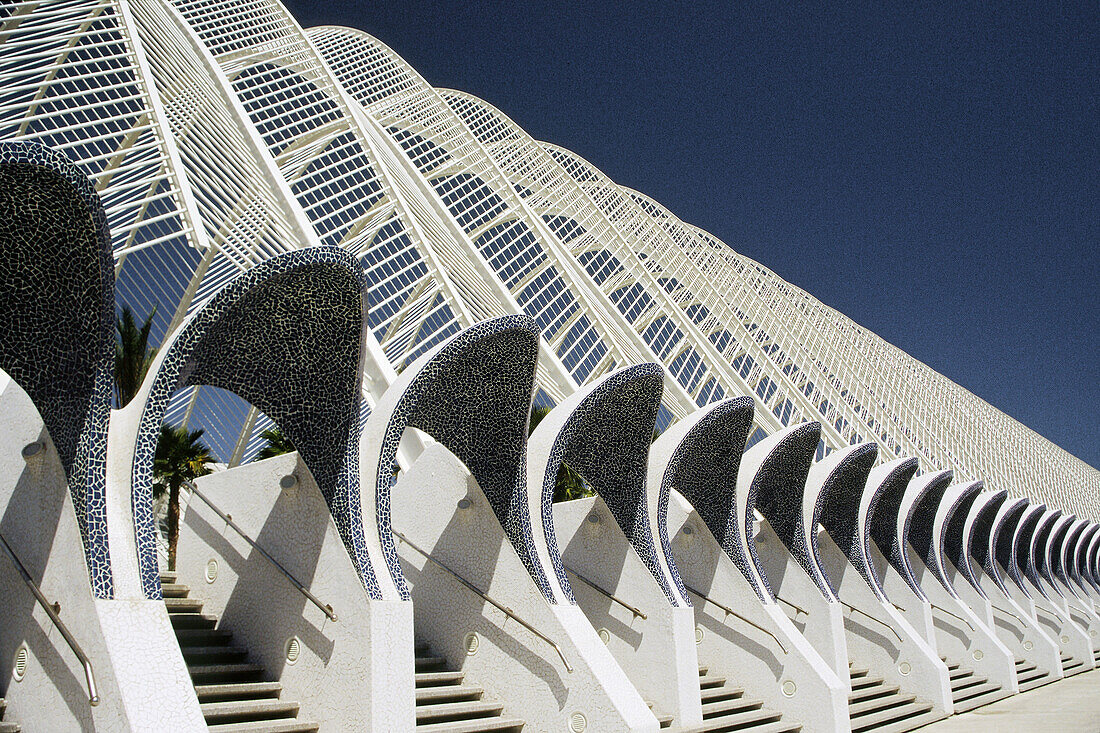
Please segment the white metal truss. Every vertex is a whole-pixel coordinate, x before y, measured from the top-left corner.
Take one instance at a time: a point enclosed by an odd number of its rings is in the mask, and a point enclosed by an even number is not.
[[[0,139],[33,139],[66,153],[92,178],[104,201],[113,238],[119,300],[143,315],[156,310],[154,333],[158,339],[238,272],[282,251],[321,243],[343,247],[360,258],[370,285],[371,354],[364,414],[402,366],[459,329],[493,316],[526,311],[545,334],[537,378],[541,398],[557,402],[581,384],[628,363],[656,360],[667,369],[664,420],[725,397],[751,393],[757,400],[757,435],[809,419],[823,423],[821,451],[873,439],[884,457],[918,455],[924,469],[945,468],[1077,514],[1100,519],[1100,473],[1001,412],[639,192],[620,187],[592,165],[567,149],[536,141],[492,105],[462,92],[434,89],[392,50],[363,32],[342,28],[301,29],[278,0],[43,0],[0,3]],[[254,455],[269,420],[225,392],[206,388],[184,390],[173,400],[168,419],[204,427],[232,463]]]

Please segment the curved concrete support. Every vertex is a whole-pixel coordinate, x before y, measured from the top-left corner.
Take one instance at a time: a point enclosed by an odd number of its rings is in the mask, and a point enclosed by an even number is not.
[[[1017,600],[1005,579],[1006,566],[1010,562],[1012,533],[1027,505],[1027,499],[1008,500],[1006,491],[1001,490],[981,496],[972,507],[969,520],[970,530],[968,539],[971,555],[977,562],[974,570],[985,593],[993,619],[992,628],[1000,640],[1016,658],[1025,662],[1017,668],[1017,684],[1022,691],[1061,677],[1058,645]]]
[[[344,250],[315,246],[273,257],[240,275],[203,303],[166,339],[133,401],[112,416],[108,448],[109,536],[114,559],[116,596],[130,600],[125,612],[145,614],[131,623],[118,625],[109,647],[127,673],[126,694],[138,700],[163,702],[166,685],[173,684],[182,720],[203,719],[161,599],[152,508],[153,462],[165,411],[174,392],[187,385],[210,385],[234,392],[276,421],[300,453],[327,504],[348,556],[364,586],[363,603],[367,602],[379,570],[385,574],[385,565],[372,563],[364,540],[356,455],[366,308],[365,278],[360,264]],[[413,679],[393,647],[371,646],[373,689],[412,689]],[[133,664],[133,656],[148,646],[170,661],[160,665],[175,678],[171,684]],[[131,629],[145,623],[156,638],[136,638]],[[371,710],[384,710],[385,702],[375,698]]]
[[[876,588],[879,594],[885,595],[882,582],[886,559],[896,553],[900,558],[900,548],[896,547],[896,534],[894,530],[897,512],[905,488],[917,469],[918,459],[909,457],[896,459],[871,469],[860,499],[858,518],[858,529],[861,539],[860,547],[862,556],[853,556],[853,562],[869,584]]]
[[[372,551],[383,555],[387,570],[379,575],[377,592],[380,598],[409,598],[409,592],[398,561],[389,511],[398,448],[408,427],[421,430],[452,452],[476,478],[517,552],[545,597],[553,602],[568,596],[556,581],[562,574],[550,563],[541,526],[536,532],[531,521],[540,518],[543,526],[552,521],[549,496],[529,496],[524,463],[526,429],[538,350],[538,328],[527,316],[505,316],[472,326],[438,344],[402,371],[373,409],[360,438],[360,471],[364,490],[370,492],[363,505],[378,507],[376,516],[365,515],[364,522]]]
[[[1013,654],[997,637],[993,629],[992,609],[971,568],[966,531],[966,523],[970,509],[978,499],[983,486],[981,480],[947,487],[935,511],[932,533],[932,555],[937,566],[934,572],[942,587],[927,589],[932,603],[938,651],[941,657],[966,666],[1000,687],[1002,696],[1018,692]]]
[[[786,428],[759,442],[744,454],[738,479],[738,502],[744,494],[747,512],[757,511],[766,520],[759,523],[755,538],[750,544],[761,578],[779,601],[792,611],[792,619],[842,680],[848,669],[842,610],[812,553],[804,511],[806,482],[819,441],[821,427],[816,423],[805,423]]]
[[[915,477],[906,489],[899,512],[897,530],[900,541],[917,582],[927,595],[932,593],[927,575],[932,574],[945,590],[948,584],[940,575],[934,535],[936,513],[954,474],[950,470],[934,472]]]
[[[943,716],[952,710],[949,672],[935,650],[886,597],[877,584],[868,580],[857,565],[865,557],[866,539],[861,531],[860,510],[868,477],[878,449],[871,443],[837,450],[811,468],[807,482],[807,505],[818,508],[808,521],[809,526],[823,525],[824,532],[813,532],[814,553],[842,604],[849,612],[844,618],[847,651],[850,661],[910,693],[934,702],[934,709]]]
[[[899,458],[872,470],[860,505],[870,540],[867,544],[871,568],[884,594],[929,645],[935,648],[935,637],[930,605],[924,592],[913,575],[908,556],[897,529],[900,511],[907,487],[917,471],[918,458]]]
[[[1032,507],[1021,523],[1022,532],[1020,538],[1021,544],[1017,549],[1017,563],[1023,567],[1022,577],[1032,599],[1031,610],[1039,624],[1058,642],[1063,662],[1074,660],[1081,665],[1075,671],[1091,669],[1094,664],[1092,646],[1086,632],[1072,621],[1064,604],[1064,598],[1048,585],[1044,570],[1047,560],[1045,556],[1049,537],[1062,511],[1050,510],[1043,505]]]
[[[742,398],[711,404],[669,427],[655,442],[650,451],[650,482],[660,477],[671,491],[668,520],[672,548],[680,575],[694,596],[699,660],[714,675],[722,675],[771,707],[809,731],[848,731],[847,684],[840,679],[801,634],[770,595],[761,598],[757,573],[747,572],[743,562],[748,553],[736,489],[744,444],[752,423],[752,399]],[[724,609],[736,609],[733,616]]]
[[[1054,591],[1054,599],[1070,619],[1085,632],[1089,639],[1094,652],[1100,651],[1100,618],[1076,594],[1065,571],[1066,544],[1077,521],[1074,515],[1060,517],[1055,523],[1048,536],[1045,550],[1047,578]]]
[[[1082,587],[1098,608],[1100,608],[1100,589],[1097,585],[1090,563],[1093,553],[1100,544],[1100,524],[1089,522],[1086,529],[1082,534],[1076,559],[1076,573]]]
[[[1096,597],[1100,597],[1100,568],[1097,567],[1100,562],[1100,524],[1097,524],[1097,530],[1093,534],[1088,547],[1084,560],[1084,574],[1092,585],[1097,591]]]
[[[602,630],[608,648],[657,716],[671,716],[675,726],[702,726],[698,664],[694,634],[694,613],[669,552],[666,517],[670,487],[649,465],[649,453],[662,394],[663,372],[656,363],[624,368],[582,388],[546,415],[532,434],[531,462],[545,465],[544,483],[551,488],[562,462],[570,467],[597,493],[595,497],[554,504],[555,534],[577,603],[593,626]],[[611,598],[632,606],[637,613]]]
[[[1030,563],[1032,541],[1036,527],[1046,510],[1046,506],[1042,504],[1029,504],[1024,509],[1022,515],[1013,532],[1011,543],[1012,554],[1010,563],[1008,567],[1009,576],[1020,589],[1029,602],[1034,602],[1034,586],[1028,575],[1028,570]]]
[[[1093,594],[1093,589],[1086,572],[1085,567],[1087,552],[1093,536],[1097,530],[1097,526],[1087,520],[1081,519],[1079,523],[1079,528],[1076,538],[1070,550],[1070,555],[1067,561],[1068,569],[1072,580],[1082,599],[1090,603],[1095,611],[1097,607],[1096,600]]]
[[[26,392],[42,419],[67,481],[94,597],[113,598],[112,564],[107,539],[105,476],[107,430],[113,387],[114,315],[114,276],[110,238],[103,207],[91,181],[64,156],[34,142],[0,142],[0,314],[0,368]]]

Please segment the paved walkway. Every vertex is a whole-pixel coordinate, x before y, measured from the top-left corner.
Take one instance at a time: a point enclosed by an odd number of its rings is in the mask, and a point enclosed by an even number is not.
[[[1100,733],[1100,669],[1084,673],[1007,698],[967,713],[951,717],[918,729],[920,733],[1048,733]]]

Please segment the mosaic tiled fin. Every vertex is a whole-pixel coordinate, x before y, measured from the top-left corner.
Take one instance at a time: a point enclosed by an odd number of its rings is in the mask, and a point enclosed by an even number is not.
[[[1014,582],[1022,591],[1024,587],[1013,577],[1011,568],[1015,565],[1015,550],[1014,539],[1017,528],[1028,506],[1028,499],[1020,498],[1005,503],[999,510],[992,526],[989,543],[990,554],[985,563],[986,572],[991,576],[1006,596],[1012,596],[1006,582]]]
[[[1082,557],[1083,566],[1082,571],[1084,576],[1092,587],[1100,594],[1100,574],[1097,573],[1096,562],[1097,557],[1100,556],[1100,525],[1093,522],[1089,541]]]
[[[820,423],[810,422],[790,427],[773,435],[750,448],[742,461],[742,474],[739,478],[739,487],[747,473],[753,478],[746,496],[747,503],[746,526],[751,527],[751,512],[755,508],[763,515],[784,545],[826,598],[833,599],[833,591],[812,557],[803,519],[803,500],[806,481],[820,437]],[[757,555],[755,542],[749,542],[751,555],[761,575],[767,584],[766,575]],[[763,459],[748,460],[757,450],[764,453]],[[756,465],[755,471],[748,471],[750,465]]]
[[[897,529],[900,546],[913,549],[926,566],[935,574],[936,556],[933,550],[934,544],[933,534],[936,512],[942,498],[953,478],[953,472],[949,470],[928,473],[916,477],[911,480],[905,491],[899,511]]]
[[[871,442],[834,451],[811,467],[807,480],[803,511],[811,555],[835,596],[836,590],[828,576],[823,571],[818,544],[816,527],[820,524],[855,568],[861,573],[877,597],[884,598],[876,584],[867,576],[862,534],[859,519],[860,505],[869,474],[878,455],[878,447]]]
[[[992,557],[992,531],[1000,510],[1005,504],[1008,498],[1006,490],[999,490],[981,494],[977,497],[969,510],[963,532],[965,552],[964,556],[965,566],[960,568],[983,597],[987,595],[980,583],[978,568],[990,575],[990,561]]]
[[[528,423],[539,344],[538,326],[526,315],[512,315],[489,320],[467,328],[432,349],[404,370],[375,407],[363,432],[362,480],[373,481],[377,511],[377,532],[392,580],[403,600],[410,597],[394,544],[389,495],[396,481],[393,470],[402,434],[410,427],[424,431],[458,457],[474,476],[529,573],[549,599],[553,596],[532,537],[524,461]]]
[[[737,477],[743,451],[753,420],[754,403],[751,397],[741,397],[712,404],[675,423],[658,438],[651,449],[651,467],[654,454],[668,457],[663,465],[657,467],[660,476],[663,505],[666,509],[669,490],[675,490],[691,504],[729,557],[735,561],[743,572],[745,534],[737,511],[735,497]],[[660,530],[662,541],[667,541],[667,522],[662,520]]]
[[[1047,599],[1053,599],[1053,590],[1049,587],[1047,546],[1049,538],[1055,526],[1062,514],[1062,510],[1048,509],[1039,519],[1030,538],[1030,545],[1026,572],[1028,577]]]
[[[932,556],[935,564],[930,566],[946,590],[953,596],[957,596],[957,592],[949,574],[950,564],[954,564],[968,581],[976,584],[976,579],[972,581],[968,576],[969,564],[965,557],[964,528],[967,515],[970,507],[982,490],[983,484],[980,480],[962,484],[949,486],[941,498],[934,515],[932,533]]]
[[[1076,515],[1071,515],[1062,519],[1061,524],[1057,526],[1051,536],[1050,545],[1050,559],[1049,566],[1052,575],[1068,587],[1070,583],[1066,569],[1066,560],[1067,544],[1077,536],[1075,531],[1077,520]]]
[[[558,406],[540,423],[536,431],[540,436],[553,435],[549,456],[542,476],[544,502],[551,494],[560,465],[564,462],[581,475],[606,504],[620,527],[673,606],[686,605],[686,598],[673,563],[668,565],[669,573],[664,570],[658,556],[660,543],[650,522],[648,501],[657,502],[657,487],[650,493],[646,486],[648,455],[663,389],[663,369],[657,364],[647,363],[620,369],[579,390]],[[658,517],[659,524],[666,523],[667,501]],[[551,557],[557,556],[555,536]],[[540,438],[537,445],[549,444]],[[548,545],[553,530],[548,529]]]
[[[85,175],[62,155],[32,142],[0,142],[0,366],[27,392],[40,414],[66,473],[83,544],[93,593],[99,598],[112,598],[113,585],[107,539],[105,480],[107,430],[113,386],[114,279],[107,224],[100,198]]]
[[[1024,510],[1021,518],[1016,527],[1012,541],[1013,551],[1009,572],[1010,576],[1029,598],[1033,598],[1029,584],[1026,580],[1031,580],[1031,564],[1032,540],[1038,524],[1046,511],[1046,504],[1029,504]]]
[[[366,315],[366,285],[361,266],[347,252],[328,246],[297,250],[271,258],[237,277],[195,311],[165,342],[147,380],[153,380],[141,417],[132,467],[132,501],[143,590],[147,598],[160,598],[152,507],[153,460],[165,411],[172,394],[187,385],[210,385],[236,393],[274,420],[295,446],[318,484],[351,558],[368,590],[378,586],[367,556],[362,528],[357,453],[364,319]]]
[[[901,458],[873,469],[869,476],[861,503],[861,515],[867,558],[866,575],[873,578],[877,587],[882,593],[882,579],[878,577],[871,550],[872,542],[918,598],[925,600],[925,595],[914,576],[897,530],[899,514],[905,491],[918,468],[918,459],[914,457]]]
[[[1100,527],[1083,519],[1084,526],[1080,535],[1074,551],[1073,566],[1073,574],[1076,582],[1085,592],[1091,594],[1093,590],[1092,580],[1087,567],[1087,560],[1092,541],[1097,531]]]

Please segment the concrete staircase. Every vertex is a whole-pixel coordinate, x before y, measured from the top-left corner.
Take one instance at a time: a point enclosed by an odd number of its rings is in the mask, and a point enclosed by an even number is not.
[[[20,733],[20,727],[16,724],[12,722],[7,722],[3,721],[6,708],[6,703],[4,699],[0,697],[0,733]]]
[[[989,682],[987,678],[979,676],[972,670],[962,666],[960,662],[942,658],[949,671],[951,684],[953,705],[955,714],[968,711],[1002,698],[998,693],[1002,689],[999,685]]]
[[[211,733],[311,733],[318,730],[318,724],[298,720],[299,703],[279,699],[283,688],[278,682],[265,681],[263,668],[247,661],[247,650],[232,646],[232,633],[217,628],[218,618],[202,613],[203,602],[189,597],[189,587],[177,584],[175,573],[162,573],[161,580],[165,603],[198,697],[202,711]]]
[[[899,733],[917,728],[940,718],[940,714],[933,712],[933,706],[930,702],[918,701],[914,695],[904,693],[897,685],[887,685],[882,678],[871,676],[868,670],[850,666],[852,689],[849,698],[849,710],[852,732]]]
[[[1077,673],[1083,671],[1084,663],[1080,660],[1073,657],[1062,651],[1060,655],[1063,668],[1063,675],[1066,677]]]
[[[1019,691],[1023,692],[1045,684],[1049,681],[1047,677],[1051,674],[1047,671],[1037,667],[1034,663],[1021,659],[1016,659],[1015,664]]]
[[[503,717],[503,705],[481,700],[484,690],[480,687],[464,684],[464,673],[446,669],[446,660],[432,655],[430,648],[425,644],[417,644],[415,654],[416,733],[475,733],[505,731],[517,732],[522,730],[525,724],[523,720]]]
[[[695,730],[707,733],[718,733],[728,731],[748,731],[752,733],[797,733],[802,729],[800,724],[781,722],[782,714],[763,707],[762,701],[744,697],[744,690],[729,685],[724,677],[710,676],[707,667],[700,667],[700,683],[702,703],[703,726]]]

